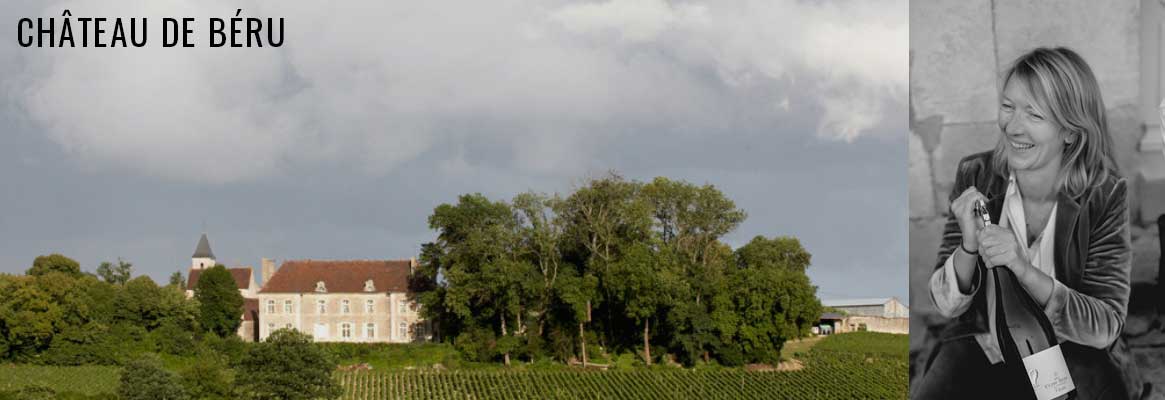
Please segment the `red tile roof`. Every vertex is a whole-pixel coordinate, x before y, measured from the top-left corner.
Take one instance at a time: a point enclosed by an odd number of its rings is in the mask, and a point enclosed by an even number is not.
[[[284,262],[271,278],[269,283],[265,284],[260,293],[308,293],[315,292],[317,282],[323,282],[328,293],[364,293],[365,282],[372,279],[376,293],[393,292],[406,292],[408,288],[408,279],[411,272],[411,260],[296,260]]]
[[[246,289],[250,287],[250,283],[252,279],[252,267],[237,267],[228,269],[232,276],[238,289]],[[196,288],[199,276],[203,270],[199,269],[191,269],[188,274],[187,285],[186,290],[193,290]]]

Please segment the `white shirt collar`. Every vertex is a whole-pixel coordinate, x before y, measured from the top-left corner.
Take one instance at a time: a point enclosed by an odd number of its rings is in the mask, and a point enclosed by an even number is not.
[[[1027,250],[1026,255],[1029,261],[1036,267],[1050,276],[1055,277],[1054,258],[1054,241],[1055,223],[1058,204],[1054,204],[1047,221],[1036,242],[1029,248],[1027,241],[1028,236],[1026,218],[1023,208],[1023,200],[1014,173],[1010,173],[1002,213],[999,224],[1004,227],[1010,227],[1021,247]]]

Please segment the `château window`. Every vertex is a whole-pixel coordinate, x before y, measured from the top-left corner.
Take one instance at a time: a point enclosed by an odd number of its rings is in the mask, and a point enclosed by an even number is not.
[[[275,324],[273,323],[269,323],[267,327],[268,329],[268,335],[269,335],[274,332],[275,328]]]
[[[344,338],[351,338],[352,331],[351,327],[352,328],[350,323],[344,323],[342,324],[341,325],[341,337]]]
[[[317,305],[318,313],[321,314],[325,314],[326,312],[326,300],[317,300]]]
[[[269,314],[274,314],[275,312],[275,301],[273,300],[267,300],[267,308],[266,312]]]
[[[416,327],[416,335],[419,339],[424,337],[426,333],[425,326],[422,324],[418,324]]]
[[[374,307],[375,301],[371,299],[367,299],[365,303],[365,312],[368,313],[374,313]]]
[[[375,332],[375,324],[373,323],[367,323],[365,329],[365,336],[368,338],[374,338],[376,337]]]
[[[403,339],[407,339],[408,335],[408,331],[407,324],[403,322],[399,324],[399,337]]]
[[[293,313],[293,304],[292,300],[285,300],[284,303],[284,313],[289,314]]]
[[[398,306],[399,313],[406,313],[407,311],[408,306],[406,301],[402,300],[398,302],[399,308]]]
[[[289,330],[293,329],[293,327],[291,323],[287,323],[285,327],[285,328]]]
[[[345,299],[341,301],[341,313],[346,314],[350,313],[350,304],[349,300]]]

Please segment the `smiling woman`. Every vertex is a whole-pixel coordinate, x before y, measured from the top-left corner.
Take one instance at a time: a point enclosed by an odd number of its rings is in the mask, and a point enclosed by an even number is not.
[[[1130,288],[1130,247],[1126,181],[1118,175],[1100,88],[1088,64],[1074,51],[1064,48],[1038,48],[1020,56],[1004,74],[997,115],[1000,134],[994,150],[968,156],[959,163],[936,268],[930,276],[929,293],[941,315],[954,319],[939,335],[940,342],[931,354],[915,391],[917,398],[1045,398],[1035,380],[1033,359],[1043,353],[1029,343],[1022,347],[1018,335],[1046,327],[1051,348],[1059,341],[1060,366],[1065,364],[1079,399],[1128,398],[1140,389],[1125,382],[1131,358],[1120,334],[1124,325]],[[1016,316],[1017,304],[1034,310],[1027,322]],[[985,224],[976,212],[976,204],[983,204],[991,218]],[[1050,396],[1067,394],[1067,388]]]

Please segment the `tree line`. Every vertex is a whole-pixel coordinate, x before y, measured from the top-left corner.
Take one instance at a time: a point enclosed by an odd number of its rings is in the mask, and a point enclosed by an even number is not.
[[[82,272],[78,262],[60,254],[37,257],[25,275],[0,275],[0,321],[0,360],[66,365],[103,364],[120,364],[126,355],[155,350],[179,354],[193,350],[193,340],[204,335],[213,335],[222,338],[234,335],[241,322],[243,300],[229,272],[221,265],[203,271],[192,299],[187,299],[182,274],[177,272],[166,286],[159,286],[147,275],[132,277],[132,264],[122,260],[101,263],[94,273]]]
[[[422,307],[423,316],[436,322],[438,340],[452,342],[468,360],[511,362],[514,357],[586,363],[597,356],[634,352],[648,366],[668,357],[688,366],[715,361],[724,365],[778,362],[780,350],[787,339],[805,336],[820,315],[821,305],[805,272],[812,258],[795,237],[757,237],[735,250],[722,241],[746,219],[746,213],[712,185],[701,186],[660,177],[648,182],[631,181],[613,173],[590,181],[565,196],[522,192],[509,200],[492,200],[480,194],[461,195],[455,204],[439,204],[427,221],[438,234],[435,241],[423,244],[418,267],[410,286]]]
[[[132,264],[123,260],[101,263],[93,273],[82,272],[78,262],[62,255],[56,254],[37,257],[24,275],[0,274],[0,361],[52,365],[123,365],[119,397],[128,399],[245,398],[336,398],[341,391],[331,376],[337,361],[326,349],[313,343],[310,336],[290,330],[275,331],[263,344],[245,344],[237,335],[244,302],[229,271],[220,264],[201,272],[192,299],[185,296],[186,282],[179,271],[162,287],[147,276],[132,277]],[[182,360],[175,370],[163,368],[159,355]]]

